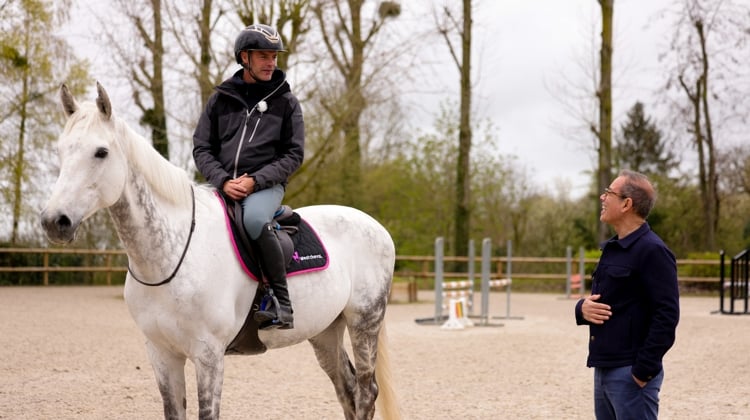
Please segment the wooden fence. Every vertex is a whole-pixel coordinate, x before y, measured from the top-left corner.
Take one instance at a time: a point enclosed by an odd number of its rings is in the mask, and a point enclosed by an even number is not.
[[[42,273],[42,285],[50,285],[50,273],[102,273],[105,284],[112,285],[113,275],[125,273],[127,269],[125,252],[121,250],[106,250],[47,248],[0,248],[0,274],[5,273]],[[574,274],[578,272],[579,259],[575,258],[569,260],[564,257],[519,257],[513,256],[510,261],[512,270],[511,275],[514,280],[514,285],[520,280],[548,281],[554,283],[564,285],[568,277],[568,264],[572,262]],[[396,256],[396,282],[405,282],[414,284],[418,288],[430,288],[435,277],[434,266],[434,256]],[[719,273],[720,259],[691,260],[685,259],[678,260],[679,280],[681,284],[700,283],[720,283],[720,276],[710,276],[692,275],[693,272]],[[63,255],[68,256],[83,256],[96,257],[93,264],[64,265],[50,260]],[[491,258],[491,278],[506,278],[505,264],[509,261],[507,256]],[[14,254],[37,257],[25,259],[42,261],[36,265],[15,266],[7,262],[18,260]],[[444,261],[447,267],[454,262],[467,263],[469,258],[445,256]],[[449,279],[467,278],[467,272],[444,272],[444,278]],[[587,265],[586,275],[590,275],[590,267],[597,262],[595,258],[582,261]],[[701,266],[704,270],[691,270],[690,266]]]

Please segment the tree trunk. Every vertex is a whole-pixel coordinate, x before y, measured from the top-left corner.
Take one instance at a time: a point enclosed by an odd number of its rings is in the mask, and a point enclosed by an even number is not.
[[[163,45],[162,12],[161,0],[152,0],[154,27],[152,51],[152,82],[150,88],[151,94],[153,101],[153,115],[149,122],[152,132],[152,142],[156,150],[165,158],[169,159],[169,147],[164,90],[163,65],[164,48]]]
[[[470,173],[470,157],[472,142],[471,117],[471,38],[472,25],[471,0],[463,0],[463,26],[461,34],[462,48],[462,55],[460,67],[460,115],[458,159],[456,173],[456,195],[454,247],[456,255],[467,255],[470,232],[470,220],[471,216],[470,201],[470,188],[471,182]]]
[[[213,92],[214,82],[212,79],[210,70],[211,60],[211,18],[212,0],[203,0],[201,10],[201,19],[197,23],[200,36],[198,41],[200,47],[198,65],[196,71],[198,78],[197,82],[199,87],[201,100],[201,109],[205,108],[208,99]]]
[[[599,192],[603,191],[612,182],[612,85],[611,81],[613,48],[613,14],[614,0],[599,0],[602,14],[602,25],[600,59],[600,82],[597,94],[599,102],[599,124],[598,135],[599,139],[598,172],[597,183]],[[604,223],[599,221],[598,242],[606,241],[608,234],[608,226]]]
[[[23,206],[22,200],[23,198],[22,189],[24,176],[25,158],[25,142],[27,114],[27,103],[29,96],[29,79],[28,71],[24,71],[25,75],[23,81],[21,106],[19,112],[20,122],[18,136],[18,151],[15,158],[13,177],[13,204],[12,231],[10,241],[10,246],[17,245],[19,238],[19,223]]]
[[[716,162],[715,149],[708,100],[708,78],[709,66],[708,55],[706,47],[706,39],[702,20],[698,19],[694,23],[700,42],[702,71],[699,80],[702,84],[702,90],[698,93],[702,107],[702,116],[705,129],[705,145],[708,159],[707,166],[707,173],[704,173],[704,178],[701,184],[705,184],[704,207],[705,218],[706,250],[714,250],[716,245],[716,232],[718,228],[719,213],[718,180],[716,168]],[[701,114],[696,117],[701,118]]]
[[[344,145],[344,154],[342,164],[343,172],[341,177],[343,198],[343,204],[357,207],[359,203],[359,198],[361,181],[362,161],[360,141],[360,122],[361,116],[366,106],[362,91],[362,78],[364,62],[364,50],[365,44],[362,38],[361,13],[362,3],[357,1],[357,5],[350,3],[351,21],[351,36],[350,40],[351,54],[351,61],[348,72],[345,77],[347,89],[346,94],[348,107],[344,112],[342,123],[342,130]]]

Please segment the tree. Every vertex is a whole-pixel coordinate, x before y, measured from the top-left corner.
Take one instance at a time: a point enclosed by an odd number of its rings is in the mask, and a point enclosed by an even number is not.
[[[598,191],[603,191],[612,181],[612,61],[613,53],[613,24],[614,0],[598,0],[601,8],[602,18],[602,24],[600,54],[600,72],[599,87],[596,95],[599,102],[599,126],[592,128],[599,141],[598,148],[598,162],[597,181]],[[608,227],[604,222],[599,222],[598,239],[601,243],[607,239]]]
[[[151,138],[154,148],[167,159],[170,157],[165,93],[164,44],[164,34],[162,14],[164,7],[161,0],[134,1],[128,0],[114,0],[115,5],[133,28],[133,37],[129,38],[123,34],[123,26],[106,24],[114,18],[110,15],[100,17],[107,37],[119,63],[123,64],[117,68],[123,72],[122,76],[131,85],[134,102],[141,112],[140,123],[151,130]]]
[[[614,16],[614,0],[598,0],[599,16],[592,18],[592,23],[584,35],[589,45],[576,60],[579,72],[564,72],[550,82],[553,94],[574,123],[568,127],[566,134],[573,142],[584,138],[592,144],[585,146],[586,151],[595,151],[590,154],[595,169],[592,175],[592,187],[588,197],[591,216],[598,215],[600,210],[599,195],[613,179],[612,166],[612,122],[613,118],[612,95],[613,88]],[[597,220],[592,239],[596,244],[607,239],[609,228],[605,223]]]
[[[665,59],[671,59],[675,64],[671,70],[666,89],[676,91],[683,97],[676,100],[677,119],[687,124],[687,130],[690,134],[692,144],[697,152],[698,180],[704,221],[703,225],[704,249],[713,251],[716,247],[720,216],[719,173],[717,169],[718,159],[718,138],[728,136],[720,134],[721,127],[730,125],[731,120],[742,114],[742,107],[735,104],[744,104],[748,92],[737,89],[743,76],[736,68],[743,66],[738,52],[747,46],[747,25],[746,18],[750,12],[747,6],[724,0],[708,1],[684,0],[674,11],[676,18],[675,30],[670,45],[671,50],[665,55]]]
[[[4,207],[7,203],[11,209],[2,212],[10,215],[11,225],[9,241],[13,246],[24,239],[23,231],[30,232],[36,221],[31,219],[41,206],[42,195],[37,193],[45,190],[52,183],[49,167],[45,168],[52,160],[49,154],[51,141],[56,137],[62,117],[58,107],[57,95],[61,77],[80,92],[80,80],[86,78],[86,63],[75,59],[68,44],[54,34],[54,30],[67,20],[66,10],[71,6],[67,1],[26,0],[6,3],[0,12],[3,18],[0,22],[0,74],[5,82],[0,87],[0,138],[0,164],[4,169],[0,181],[0,191]]]
[[[627,120],[621,125],[617,143],[614,152],[616,162],[620,168],[626,168],[647,174],[667,174],[677,166],[676,159],[674,153],[667,149],[667,145],[662,139],[662,133],[650,117],[646,116],[642,102],[636,102],[627,114]]]
[[[471,231],[471,159],[472,136],[471,123],[471,52],[472,30],[472,7],[471,0],[462,0],[462,18],[456,18],[448,6],[443,8],[443,21],[438,23],[438,30],[443,37],[448,47],[454,63],[460,75],[460,119],[458,137],[458,157],[456,165],[455,205],[454,216],[455,225],[454,236],[454,248],[457,255],[466,255],[468,248],[469,235]],[[453,32],[458,35],[460,48],[454,45],[452,37]]]
[[[181,78],[192,79],[198,91],[197,100],[194,100],[195,96],[180,99],[186,103],[195,102],[195,108],[192,113],[178,113],[174,116],[181,124],[190,128],[190,135],[195,122],[197,113],[203,109],[215,86],[222,81],[225,73],[235,62],[232,48],[234,39],[240,29],[227,11],[237,6],[233,2],[217,0],[203,0],[186,4],[176,0],[166,2],[165,9],[166,29],[170,35],[170,39],[177,47],[175,60],[183,65],[173,69]]]
[[[747,145],[738,145],[728,149],[726,152],[722,153],[719,160],[721,171],[720,178],[723,182],[720,185],[725,192],[729,194],[743,194],[750,197],[750,147]]]
[[[332,80],[320,77],[321,83],[315,87],[315,94],[328,121],[328,127],[317,155],[316,164],[319,168],[331,158],[338,160],[340,191],[338,202],[357,207],[360,201],[363,153],[362,117],[369,106],[377,102],[385,94],[377,89],[388,78],[382,72],[399,54],[391,51],[389,55],[375,55],[378,37],[386,23],[400,14],[400,6],[397,2],[385,1],[381,2],[371,17],[365,17],[367,0],[319,0],[314,3],[312,10],[321,32],[322,54],[313,58],[318,62],[332,61],[335,74],[325,76],[337,76],[338,80]],[[376,65],[368,66],[368,58],[379,61]]]

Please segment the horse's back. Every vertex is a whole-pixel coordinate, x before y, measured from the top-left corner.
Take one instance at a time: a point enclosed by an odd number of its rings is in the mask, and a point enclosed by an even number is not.
[[[312,225],[329,251],[330,259],[351,257],[357,265],[366,265],[370,262],[378,266],[383,266],[392,273],[393,265],[395,261],[395,246],[389,233],[379,222],[366,213],[351,207],[336,205],[314,205],[300,208],[296,210],[302,217]]]

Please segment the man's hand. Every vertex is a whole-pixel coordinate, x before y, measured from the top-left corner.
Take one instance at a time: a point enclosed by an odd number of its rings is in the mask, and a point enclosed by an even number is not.
[[[633,379],[638,385],[640,388],[644,388],[646,386],[647,382],[642,381],[634,376],[632,375],[631,375]]]
[[[597,302],[601,295],[598,294],[592,295],[584,299],[581,308],[582,314],[584,319],[594,324],[602,324],[609,319],[612,314],[610,306],[606,304]]]

